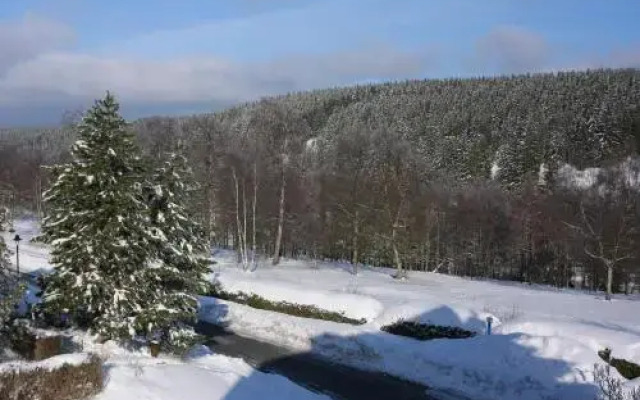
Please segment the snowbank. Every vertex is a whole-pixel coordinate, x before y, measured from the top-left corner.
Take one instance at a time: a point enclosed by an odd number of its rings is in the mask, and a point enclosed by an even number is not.
[[[214,400],[238,400],[261,399],[296,400],[328,400],[328,397],[316,394],[305,389],[278,375],[259,372],[241,360],[213,354],[204,347],[195,352],[184,362],[170,357],[153,358],[139,353],[132,353],[117,348],[112,343],[102,353],[112,353],[106,364],[108,372],[108,380],[103,392],[97,396],[94,400],[139,400],[143,399],[166,400],[203,398]]]
[[[461,393],[471,398],[570,399],[594,398],[596,391],[593,381],[593,366],[601,362],[596,351],[611,347],[615,356],[640,363],[640,304],[638,297],[618,295],[611,303],[592,293],[515,283],[472,280],[432,273],[411,272],[407,281],[391,279],[392,270],[362,267],[358,276],[351,275],[348,265],[285,260],[279,267],[263,266],[251,273],[243,272],[227,254],[216,267],[216,275],[225,286],[270,298],[327,307],[326,299],[347,295],[376,301],[367,305],[372,311],[362,310],[355,297],[340,304],[346,315],[367,315],[368,324],[357,326],[293,317],[206,298],[202,300],[202,317],[207,320],[221,322],[240,334],[303,351],[317,352],[340,362],[361,368],[379,370],[449,392]],[[400,319],[410,319],[432,324],[454,326],[478,332],[478,337],[464,340],[439,340],[421,342],[384,333],[378,328]],[[485,337],[486,321],[490,315],[494,320],[494,335]]]
[[[355,319],[364,319],[368,321],[374,320],[383,310],[382,304],[374,298],[355,294],[337,293],[316,290],[307,288],[270,281],[251,279],[250,275],[246,280],[228,279],[224,276],[219,279],[223,286],[224,290],[231,292],[241,292],[255,294],[273,301],[284,301],[304,305],[312,305],[324,310],[341,313],[348,317]]]
[[[52,357],[45,360],[33,362],[27,361],[15,361],[0,363],[0,373],[3,373],[11,371],[27,371],[41,368],[39,369],[52,370],[58,368],[66,364],[69,365],[79,365],[88,362],[90,359],[90,355],[86,353],[75,353],[73,354],[65,354]]]
[[[480,336],[465,340],[450,340],[444,339],[422,342],[381,332],[373,325],[353,326],[326,321],[311,320],[255,309],[232,303],[203,297],[201,318],[216,323],[223,323],[235,332],[301,351],[318,353],[335,361],[359,368],[381,371],[433,387],[451,394],[458,394],[476,399],[514,398],[525,399],[540,399],[548,396],[571,400],[593,397],[596,389],[590,384],[587,369],[599,360],[591,350],[578,342],[559,338],[544,338],[522,334]],[[566,360],[572,360],[575,365],[568,364]]]

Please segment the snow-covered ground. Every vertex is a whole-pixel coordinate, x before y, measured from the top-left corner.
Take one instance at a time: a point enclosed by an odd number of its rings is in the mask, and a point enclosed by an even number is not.
[[[49,370],[58,368],[64,365],[79,365],[88,361],[90,357],[88,353],[74,353],[72,354],[65,354],[56,356],[43,360],[35,362],[26,362],[18,360],[0,363],[0,373],[4,373],[10,371],[21,371],[37,369],[42,369]]]
[[[84,351],[98,354],[105,360],[107,375],[106,385],[103,392],[97,396],[94,400],[167,400],[204,398],[214,400],[320,400],[328,398],[309,391],[278,375],[259,372],[241,360],[211,353],[204,347],[196,349],[184,360],[171,357],[153,358],[143,351],[135,352],[126,350],[110,342],[100,346],[87,337],[82,337],[82,346]],[[48,250],[46,246],[28,241],[38,234],[38,226],[34,220],[20,220],[15,223],[15,231],[24,239],[20,244],[20,272],[45,272],[51,269],[48,259]],[[67,363],[78,363],[86,360],[86,353],[54,357],[37,363],[26,363],[19,360],[0,364],[0,370],[42,367],[51,368]],[[3,232],[6,241],[11,245],[14,233]],[[15,268],[15,253],[12,258]]]
[[[16,244],[13,239],[17,233],[22,240],[19,243],[19,251],[20,273],[37,273],[47,271],[51,269],[48,259],[49,257],[49,248],[43,244],[30,242],[30,241],[40,233],[38,220],[27,218],[15,220],[13,228],[15,232],[6,231],[1,233],[8,247],[12,251],[11,259],[13,268],[16,268]]]
[[[99,354],[106,359],[106,366],[108,373],[105,390],[93,400],[166,400],[187,399],[236,400],[271,399],[276,400],[328,400],[328,398],[309,391],[278,375],[262,373],[254,369],[242,360],[213,354],[203,347],[194,352],[185,360],[167,357],[153,358],[143,353],[133,353],[114,346],[106,350],[102,349]]]
[[[217,254],[212,276],[221,282],[226,290],[253,293],[272,299],[314,305],[320,308],[341,312],[350,317],[367,319],[367,324],[358,326],[306,319],[256,309],[210,298],[202,298],[201,318],[224,323],[239,334],[254,337],[301,351],[314,351],[355,367],[379,370],[429,385],[442,393],[460,393],[474,399],[592,399],[596,392],[592,379],[593,365],[601,362],[596,353],[605,347],[613,348],[613,356],[640,362],[640,298],[617,296],[610,302],[595,294],[502,282],[478,281],[431,273],[410,273],[407,281],[392,280],[390,270],[363,268],[358,276],[353,276],[348,265],[285,260],[278,268],[265,263],[253,272],[245,272],[236,266],[234,254],[222,251]],[[273,386],[292,391],[291,395],[260,390],[255,398],[305,398],[312,395],[280,377],[260,374],[241,361],[208,354],[185,362],[167,359],[135,358],[128,356],[110,356],[109,383],[100,400],[120,399],[126,389],[131,398],[148,399],[191,398],[187,395],[203,389],[212,398],[237,399],[252,398],[253,382],[263,388],[272,384],[264,380],[275,379]],[[479,335],[470,339],[421,342],[384,333],[378,328],[401,318],[459,327],[477,331]],[[46,247],[27,242],[38,230],[33,221],[19,221],[15,227],[24,240],[21,244],[21,270],[32,271],[49,269]],[[484,334],[488,316],[494,317],[494,334],[490,336]],[[627,385],[640,385],[639,379]]]
[[[203,299],[202,317],[211,321],[221,321],[239,333],[304,351],[314,351],[348,364],[364,368],[380,370],[451,392],[461,393],[473,398],[568,399],[594,398],[593,365],[601,362],[596,352],[608,346],[613,349],[614,356],[640,362],[640,298],[619,296],[610,302],[604,301],[601,296],[583,292],[522,285],[514,283],[471,280],[433,273],[412,272],[406,282],[391,279],[392,270],[364,268],[354,277],[348,265],[285,260],[278,268],[266,263],[253,272],[246,272],[237,267],[232,253],[222,251],[217,254],[214,275],[226,290],[254,293],[273,300],[284,300],[341,312],[350,317],[367,319],[367,324],[359,326],[297,318],[212,299]],[[384,333],[378,328],[402,318],[465,328],[480,333],[476,338],[462,340],[439,340],[421,342]],[[494,335],[485,336],[486,320],[490,315],[494,321]],[[640,385],[639,379],[629,385]]]

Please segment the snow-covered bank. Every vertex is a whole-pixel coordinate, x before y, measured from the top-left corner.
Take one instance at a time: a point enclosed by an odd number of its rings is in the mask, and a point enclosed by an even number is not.
[[[315,264],[288,260],[278,267],[262,266],[254,272],[242,272],[228,254],[221,253],[214,274],[226,290],[254,293],[273,300],[283,300],[325,308],[351,315],[367,316],[368,324],[356,326],[298,318],[211,299],[203,299],[202,317],[208,320],[222,322],[238,333],[304,351],[314,351],[344,363],[362,368],[380,370],[445,390],[461,392],[473,398],[566,399],[587,399],[595,397],[596,389],[593,385],[593,365],[602,362],[597,355],[598,350],[609,346],[618,357],[640,362],[640,303],[637,298],[620,296],[609,303],[590,293],[501,282],[478,281],[431,273],[412,272],[408,281],[393,280],[389,270],[365,268],[356,276],[351,275],[347,266],[328,263]],[[466,340],[439,340],[420,342],[383,333],[378,328],[401,318],[465,328],[478,332],[479,336]],[[492,336],[484,336],[488,315],[498,322]],[[339,298],[346,294],[348,301],[332,303],[326,299]],[[360,304],[372,305],[368,313]]]
[[[11,371],[25,371],[37,369],[52,370],[63,366],[64,365],[73,365],[73,366],[82,364],[90,360],[90,355],[86,353],[76,353],[72,354],[65,354],[52,357],[41,361],[33,362],[15,361],[0,363],[0,373]]]
[[[106,376],[104,390],[93,400],[174,400],[178,399],[245,400],[253,399],[284,400],[328,400],[328,398],[309,391],[280,376],[257,371],[242,360],[213,354],[204,346],[195,347],[182,359],[162,354],[159,358],[152,358],[146,348],[139,350],[131,350],[125,349],[111,341],[101,344],[96,343],[90,335],[79,333],[74,338],[85,350],[99,356],[104,362]]]
[[[97,396],[94,400],[170,400],[183,399],[240,400],[266,399],[281,400],[328,400],[328,397],[313,393],[280,376],[257,371],[241,360],[202,352],[184,361],[168,358],[153,359],[147,356],[127,355],[112,356],[107,362],[108,380],[103,392]]]
[[[213,278],[219,282],[226,291],[252,293],[273,301],[281,301],[314,306],[325,310],[342,313],[346,316],[356,319],[364,319],[377,327],[389,324],[401,319],[412,319],[427,323],[455,326],[480,333],[485,330],[487,317],[492,316],[495,326],[500,325],[500,318],[492,313],[481,310],[475,310],[462,305],[447,304],[445,299],[438,299],[424,292],[427,288],[413,285],[409,282],[398,282],[381,269],[372,276],[372,270],[364,270],[356,277],[335,264],[322,264],[320,268],[315,268],[308,263],[289,260],[284,260],[279,267],[266,267],[253,272],[247,272],[236,268],[233,254],[224,251],[216,260],[216,272]]]
[[[561,399],[583,399],[593,395],[595,388],[591,386],[588,370],[598,360],[594,352],[579,342],[561,338],[539,337],[523,334],[480,336],[465,340],[437,340],[421,342],[380,332],[375,325],[354,326],[325,321],[310,320],[267,311],[258,310],[245,306],[203,297],[201,319],[224,324],[235,332],[301,351],[319,353],[336,361],[360,368],[381,371],[453,393],[459,393],[475,399],[521,398],[526,399],[556,398]],[[567,363],[569,358],[574,364]]]

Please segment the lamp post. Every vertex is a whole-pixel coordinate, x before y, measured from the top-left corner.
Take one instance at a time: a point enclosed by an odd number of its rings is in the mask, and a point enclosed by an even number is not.
[[[486,319],[487,323],[487,329],[486,331],[487,335],[491,335],[492,333],[492,328],[493,318],[492,316],[488,316]]]
[[[17,233],[13,239],[16,244],[16,267],[18,275],[20,274],[19,253],[19,243],[22,239]]]

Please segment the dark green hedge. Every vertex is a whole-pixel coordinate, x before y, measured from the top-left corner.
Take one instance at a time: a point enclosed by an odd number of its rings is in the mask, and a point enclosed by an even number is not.
[[[419,323],[412,321],[400,320],[392,324],[384,326],[380,330],[396,335],[408,337],[423,341],[441,338],[459,339],[473,337],[475,333],[456,327],[443,326]]]
[[[606,362],[610,365],[617,369],[620,374],[627,379],[631,380],[640,377],[640,365],[637,364],[624,359],[619,359],[611,357],[611,349],[607,348],[598,352],[598,355]]]
[[[306,318],[325,320],[356,325],[361,325],[367,322],[365,319],[355,319],[347,317],[342,313],[334,312],[325,310],[309,305],[303,305],[282,301],[271,301],[254,294],[247,294],[243,292],[237,292],[235,293],[227,292],[216,286],[211,292],[210,296],[229,301],[249,306],[253,308],[277,312],[290,315]]]

